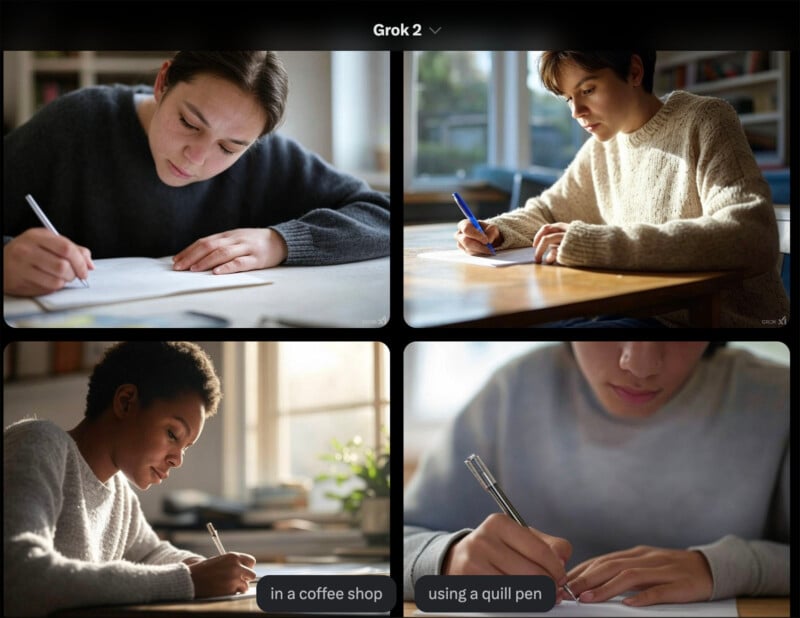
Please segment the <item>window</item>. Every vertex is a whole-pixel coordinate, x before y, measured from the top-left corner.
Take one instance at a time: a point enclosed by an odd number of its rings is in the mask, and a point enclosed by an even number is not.
[[[358,435],[368,444],[379,450],[388,431],[390,419],[389,374],[389,351],[383,344],[374,342],[253,342],[240,345],[239,362],[226,367],[225,376],[234,376],[226,388],[227,407],[245,410],[240,421],[244,454],[239,463],[241,470],[240,486],[247,493],[260,486],[295,480],[308,483],[325,470],[325,463],[319,457],[329,451],[332,438],[344,442]],[[309,501],[310,510],[334,510],[339,504],[324,497],[329,486],[313,484]]]
[[[481,180],[481,175],[487,166],[518,169],[536,166],[564,169],[587,137],[572,118],[565,102],[544,89],[539,79],[537,63],[541,52],[418,51],[406,53],[405,60],[406,97],[405,134],[406,169],[411,171],[405,179],[406,187],[421,187],[457,181]]]

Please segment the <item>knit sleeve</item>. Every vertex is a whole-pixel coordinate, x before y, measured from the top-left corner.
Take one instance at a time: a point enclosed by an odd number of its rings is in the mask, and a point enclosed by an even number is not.
[[[507,249],[531,246],[534,237],[542,226],[549,223],[581,220],[596,223],[603,222],[598,210],[592,181],[591,166],[591,150],[594,145],[591,140],[583,145],[563,174],[553,185],[538,196],[528,200],[524,206],[492,218],[487,221],[498,226],[503,236],[503,241],[496,248]]]
[[[83,606],[143,602],[164,599],[190,599],[194,593],[189,568],[182,563],[163,566],[139,565],[124,561],[99,562],[69,558],[55,548],[56,529],[62,509],[62,488],[67,451],[66,443],[52,431],[31,431],[26,429],[7,431],[4,438],[4,615],[22,616],[47,614],[60,609]]]
[[[778,249],[777,226],[769,188],[756,163],[734,110],[724,101],[709,98],[697,113],[692,132],[687,132],[684,161],[687,177],[692,179],[703,212],[693,218],[678,218],[657,224],[632,221],[628,224],[610,225],[583,220],[573,221],[560,246],[557,258],[559,263],[569,266],[584,266],[630,270],[677,271],[704,270],[743,270],[750,276],[761,274],[775,267]],[[635,190],[648,191],[647,186]]]

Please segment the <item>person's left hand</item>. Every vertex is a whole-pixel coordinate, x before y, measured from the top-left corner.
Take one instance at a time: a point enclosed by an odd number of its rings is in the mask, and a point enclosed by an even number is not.
[[[581,602],[601,602],[632,590],[641,590],[638,594],[625,598],[622,603],[631,606],[644,606],[662,603],[682,603],[706,601],[711,598],[713,587],[711,572],[704,556],[699,551],[665,549],[647,546],[639,546],[626,550],[607,554],[586,561],[568,571],[568,585]]]
[[[273,267],[284,261],[288,254],[288,248],[282,236],[271,228],[239,228],[199,239],[181,251],[173,257],[173,270],[211,271],[215,274],[224,274]]]
[[[536,263],[543,263],[552,264],[556,262],[558,248],[571,224],[562,222],[543,225],[538,231],[534,237],[532,245],[534,249],[534,259]]]

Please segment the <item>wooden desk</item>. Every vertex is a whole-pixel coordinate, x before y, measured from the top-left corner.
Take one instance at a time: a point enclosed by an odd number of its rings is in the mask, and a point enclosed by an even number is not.
[[[741,598],[736,600],[738,616],[745,618],[776,618],[789,617],[790,613],[790,601],[788,597],[782,597],[778,598]],[[403,617],[411,617],[418,610],[414,602],[404,602]],[[454,618],[457,618],[458,614],[453,613]]]
[[[688,309],[692,326],[705,328],[719,325],[719,292],[742,278],[738,272],[661,273],[617,272],[549,265],[529,264],[495,268],[433,260],[422,260],[415,256],[423,251],[455,249],[455,226],[449,223],[406,227],[404,231],[404,318],[411,327],[457,326],[518,327],[575,317],[585,317],[603,314],[621,314],[642,317],[679,309]]]
[[[257,327],[262,325],[261,319],[267,317],[297,325],[329,327],[373,328],[384,326],[390,316],[389,297],[389,257],[379,259],[329,266],[305,267],[279,267],[250,272],[256,276],[272,283],[267,285],[185,294],[135,301],[95,306],[70,313],[84,313],[88,312],[122,316],[143,316],[182,311],[197,311],[228,318],[231,327]],[[41,306],[33,300],[5,295],[4,300],[4,316],[43,312]],[[181,327],[180,322],[170,326]]]

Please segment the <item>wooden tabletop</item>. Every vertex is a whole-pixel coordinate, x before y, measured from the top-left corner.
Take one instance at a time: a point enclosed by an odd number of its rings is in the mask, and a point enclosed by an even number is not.
[[[519,327],[569,318],[608,314],[619,314],[641,317],[687,308],[692,326],[705,328],[719,325],[719,292],[740,280],[741,274],[734,272],[653,273],[571,268],[557,265],[525,264],[497,268],[418,258],[418,254],[425,251],[455,249],[455,224],[406,226],[404,233],[404,312],[406,322],[413,327],[460,326]]]

